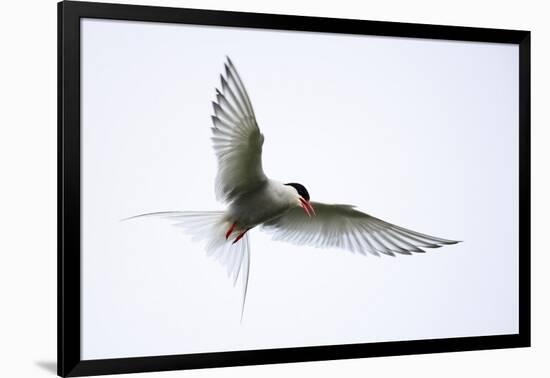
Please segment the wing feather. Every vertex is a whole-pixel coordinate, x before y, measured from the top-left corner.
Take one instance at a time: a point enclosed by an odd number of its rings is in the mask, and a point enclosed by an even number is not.
[[[251,103],[244,85],[231,60],[228,57],[225,66],[225,76],[220,74],[221,90],[216,89],[216,99],[213,103],[213,117],[212,140],[218,163],[218,170],[215,187],[217,199],[226,202],[232,202],[236,197],[253,190],[264,184],[267,179],[262,167],[262,148],[264,139],[258,127]]]
[[[353,206],[338,204],[328,204],[312,202],[317,215],[310,218],[298,207],[264,224],[264,229],[272,233],[275,240],[282,240],[301,245],[305,244],[321,248],[336,247],[365,255],[369,253],[378,256],[382,254],[393,256],[397,254],[406,255],[426,252],[421,248],[436,248],[444,245],[455,244],[459,242],[457,241],[436,237],[410,230],[387,222],[357,210]]]

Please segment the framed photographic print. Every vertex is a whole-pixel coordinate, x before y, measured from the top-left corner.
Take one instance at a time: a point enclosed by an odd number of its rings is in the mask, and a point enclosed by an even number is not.
[[[59,130],[58,375],[74,376],[519,347],[530,345],[530,34],[526,31],[505,30],[63,1],[59,5]]]

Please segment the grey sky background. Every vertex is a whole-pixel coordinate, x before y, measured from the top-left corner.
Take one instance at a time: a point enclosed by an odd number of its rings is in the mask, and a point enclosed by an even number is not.
[[[274,31],[96,20],[83,20],[82,37],[82,358],[87,359],[415,339],[515,333],[518,327],[517,236],[517,119],[517,46],[511,45]],[[434,250],[424,255],[376,258],[356,255],[340,250],[322,250],[272,241],[257,229],[251,232],[252,260],[245,320],[240,324],[240,288],[233,288],[219,265],[206,257],[202,247],[162,220],[146,219],[120,223],[120,219],[145,212],[169,210],[215,210],[223,207],[215,201],[213,187],[216,163],[210,140],[211,104],[226,54],[232,58],[246,85],[265,139],[263,161],[266,175],[285,182],[300,182],[308,188],[313,200],[355,204],[365,212],[401,226],[445,238],[464,240],[461,244]]]

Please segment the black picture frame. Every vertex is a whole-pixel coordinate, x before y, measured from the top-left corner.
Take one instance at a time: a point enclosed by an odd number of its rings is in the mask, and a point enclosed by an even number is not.
[[[530,347],[530,103],[530,31],[524,31],[341,19],[234,12],[131,5],[63,1],[58,4],[58,375],[63,376],[77,376],[247,365],[399,355],[523,347]],[[90,18],[241,27],[267,29],[452,40],[507,43],[519,45],[519,252],[519,330],[518,334],[356,344],[194,354],[91,360],[81,360],[80,266],[80,24],[81,18]]]

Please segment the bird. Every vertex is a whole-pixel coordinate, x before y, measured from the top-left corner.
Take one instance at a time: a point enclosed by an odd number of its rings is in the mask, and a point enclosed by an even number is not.
[[[242,283],[241,323],[243,318],[247,292],[251,257],[249,231],[257,227],[270,233],[274,240],[315,247],[341,249],[364,255],[386,256],[407,255],[424,252],[425,248],[436,248],[461,242],[427,235],[382,220],[359,210],[354,205],[342,204],[333,204],[311,201],[310,194],[304,185],[294,182],[286,183],[269,178],[264,172],[262,165],[262,151],[264,136],[260,131],[249,95],[237,70],[231,59],[226,56],[224,70],[220,75],[220,85],[215,90],[215,99],[212,103],[213,108],[211,136],[218,167],[214,185],[216,199],[227,205],[224,211],[165,211],[142,214],[130,217],[124,220],[146,217],[159,217],[167,219],[198,241],[204,241],[206,253],[221,262],[235,286],[240,278]]]

